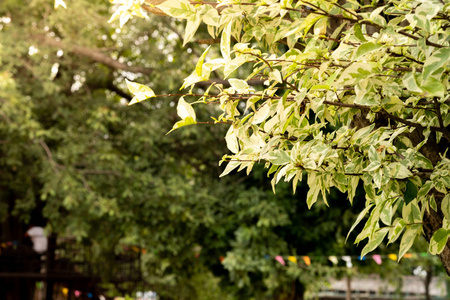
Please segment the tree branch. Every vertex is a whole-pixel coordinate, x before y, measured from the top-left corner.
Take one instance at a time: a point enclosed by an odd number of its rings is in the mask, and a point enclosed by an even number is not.
[[[439,126],[441,129],[443,134],[446,138],[446,139],[450,141],[450,133],[445,127],[443,122],[443,118],[440,110],[440,106],[439,102],[435,99],[434,100],[436,113],[438,118]]]
[[[89,174],[106,175],[112,175],[121,177],[121,175],[119,172],[112,170],[102,170],[84,169],[77,169],[78,172],[82,174],[88,175]]]
[[[86,47],[73,44],[70,45],[61,41],[48,37],[44,35],[33,35],[31,37],[39,42],[53,47],[62,49],[66,51],[71,52],[77,55],[86,57],[96,62],[98,62],[115,69],[121,70],[148,75],[154,70],[150,68],[145,68],[130,66],[124,63],[118,61],[103,53],[97,49],[91,48]]]
[[[225,80],[217,78],[212,78],[207,81],[198,82],[195,84],[196,86],[204,89],[208,88],[211,84],[215,83],[216,84],[221,84],[225,87],[229,87],[231,86],[228,80]],[[262,86],[264,82],[264,80],[255,79],[251,79],[247,81],[247,84],[250,86]]]
[[[58,167],[63,167],[55,161],[54,161],[51,150],[50,149],[46,143],[41,139],[39,139],[38,142],[44,150],[49,161],[53,167],[54,171],[57,173],[59,173]]]
[[[116,86],[111,82],[109,84],[108,82],[107,89],[109,90],[116,93],[119,96],[128,100],[129,101],[131,101],[133,97]]]

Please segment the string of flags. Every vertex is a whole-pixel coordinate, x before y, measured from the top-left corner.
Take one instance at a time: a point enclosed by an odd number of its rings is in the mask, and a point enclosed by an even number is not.
[[[73,290],[73,295],[77,298],[84,296],[90,299],[94,297],[94,294],[90,292],[83,292],[79,290]],[[65,287],[62,287],[61,290],[62,294],[67,297],[69,294],[69,288]],[[42,290],[44,286],[43,283],[44,282],[36,282],[36,287],[38,290]]]
[[[298,264],[299,260],[303,262],[306,266],[310,266],[312,262],[328,260],[334,265],[338,264],[340,260],[344,261],[346,266],[349,268],[353,268],[353,260],[357,260],[362,261],[366,260],[367,258],[371,258],[377,265],[381,265],[384,259],[389,259],[396,262],[398,258],[397,254],[387,254],[383,255],[377,254],[362,257],[360,256],[351,256],[347,255],[341,256],[286,256],[277,255],[273,258],[279,263],[284,266],[287,264],[285,258],[291,263]],[[122,245],[123,250],[128,251],[132,251],[138,253],[147,253],[146,249],[140,247],[132,246]],[[420,257],[424,258],[432,255],[425,253],[407,253],[402,257],[406,259]],[[11,247],[15,248],[18,244],[17,241],[9,241],[4,243],[0,243],[0,254],[1,252],[1,248],[6,248]],[[200,250],[195,251],[195,256],[198,258],[200,255]],[[222,256],[221,255],[220,259],[221,263],[226,257]],[[265,255],[266,260],[272,257],[269,255]]]
[[[339,256],[330,256],[326,257],[322,256],[316,256],[312,257],[308,256],[284,256],[278,255],[273,257],[279,263],[284,266],[287,264],[285,258],[292,263],[297,264],[301,259],[306,266],[311,265],[312,261],[318,261],[329,260],[333,265],[337,265],[340,260],[344,261],[347,267],[348,268],[352,268],[354,259],[355,260],[363,261],[370,257],[377,265],[381,265],[384,259],[389,259],[397,262],[398,258],[397,254],[387,254],[385,255],[375,254],[373,255],[363,257],[359,256],[348,256],[348,255],[337,257]],[[420,257],[426,257],[431,256],[427,253],[407,253],[402,257],[406,259]],[[269,259],[271,258],[268,254],[264,258]],[[221,262],[225,257],[221,257]]]
[[[89,292],[84,294],[80,291],[78,290],[74,290],[73,293],[76,298],[78,298],[82,295],[84,295],[88,297],[89,298],[93,298],[93,294]],[[69,290],[68,288],[64,287],[62,288],[62,292],[64,296],[68,296]]]

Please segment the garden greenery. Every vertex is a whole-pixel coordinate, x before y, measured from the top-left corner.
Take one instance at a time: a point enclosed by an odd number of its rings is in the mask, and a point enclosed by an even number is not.
[[[184,44],[194,41],[198,28],[204,25],[211,36],[210,45],[200,57],[194,70],[184,81],[182,87],[186,92],[179,100],[177,109],[180,120],[173,126],[174,130],[186,125],[207,123],[228,124],[229,128],[225,138],[229,151],[222,159],[226,166],[222,176],[235,170],[251,172],[255,163],[265,163],[274,187],[281,180],[291,182],[294,192],[299,181],[307,180],[309,190],[306,201],[309,207],[318,201],[326,201],[331,188],[339,189],[352,202],[359,186],[365,190],[365,206],[350,231],[365,219],[355,242],[367,241],[361,255],[365,255],[374,250],[385,240],[390,243],[400,240],[399,259],[408,251],[417,237],[423,233],[429,244],[429,252],[439,256],[450,275],[450,247],[447,241],[450,235],[450,162],[447,151],[450,138],[449,123],[450,3],[445,0],[382,0],[378,1],[334,0],[295,1],[291,0],[226,0],[214,2],[180,0],[142,1],[113,1],[117,8],[110,21],[119,19],[122,26],[131,16],[145,16],[145,10],[185,20]],[[130,105],[156,96],[149,87],[128,81],[128,86],[134,97]],[[197,119],[194,107],[201,105],[215,105],[218,113],[212,117],[213,121]],[[209,81],[208,87],[194,94],[194,86]],[[216,74],[221,74],[223,81],[214,80]]]

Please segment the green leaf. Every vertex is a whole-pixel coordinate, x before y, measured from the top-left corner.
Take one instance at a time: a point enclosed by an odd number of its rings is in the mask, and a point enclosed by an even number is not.
[[[441,209],[444,215],[447,220],[450,220],[450,194],[447,194],[443,199],[441,205]]]
[[[442,228],[450,231],[450,223],[447,218],[444,217],[443,222]]]
[[[414,200],[417,196],[418,192],[418,188],[417,187],[411,180],[407,180],[406,189],[405,188],[404,199],[407,206],[412,200]]]
[[[243,64],[246,62],[246,58],[243,56],[238,56],[233,59],[230,60],[229,56],[228,59],[224,60],[227,62],[224,65],[224,78],[228,78],[229,75]]]
[[[421,88],[419,86],[417,82],[416,75],[414,72],[409,72],[405,74],[403,78],[403,83],[404,85],[409,91],[414,92],[421,93],[423,92]]]
[[[224,59],[220,58],[215,58],[217,59],[210,60],[204,63],[203,66],[207,68],[211,71],[213,71],[219,68],[224,66],[226,62]]]
[[[155,94],[152,89],[144,85],[137,83],[129,81],[125,79],[127,86],[129,90],[134,96],[128,105],[132,105],[139,102],[146,100],[150,98],[155,97]]]
[[[338,88],[342,87],[342,85],[351,85],[355,84],[359,81],[372,75],[374,71],[374,66],[370,63],[366,63],[358,62],[349,65],[344,71],[339,78],[334,84],[335,87]]]
[[[307,174],[309,175],[307,180],[309,188],[307,195],[307,205],[309,210],[315,202],[317,202],[318,195],[321,190],[321,185],[320,187],[321,180],[316,180],[319,179],[316,175],[315,172],[311,172]]]
[[[252,124],[259,124],[263,122],[269,115],[270,111],[270,107],[268,101],[258,108],[258,109],[255,113],[253,119]]]
[[[260,158],[265,159],[275,165],[283,165],[288,163],[292,161],[290,157],[285,151],[280,150],[277,150],[270,152]]]
[[[404,204],[402,210],[402,218],[409,223],[422,222],[422,219],[419,206],[418,207],[417,199],[413,200],[408,204]]]
[[[381,162],[379,161],[373,161],[375,162],[371,162],[367,167],[363,169],[363,171],[368,172],[372,172],[378,170],[381,166]]]
[[[417,196],[419,199],[426,196],[429,192],[433,186],[433,182],[431,181],[427,181],[426,183],[422,185],[422,186],[418,192]]]
[[[208,10],[203,14],[203,22],[208,25],[216,27],[220,26],[219,25],[220,17],[216,9],[212,8]]]
[[[371,205],[366,206],[364,210],[359,214],[356,220],[353,224],[347,235],[346,240],[347,240],[350,234],[360,222],[366,215],[369,211],[374,205],[375,204],[371,204]]]
[[[450,60],[450,48],[448,47],[443,47],[445,48],[440,48],[433,53],[432,55],[427,58],[424,64],[423,70],[422,77],[425,81],[433,72],[442,67],[446,65]]]
[[[200,16],[196,15],[191,17],[190,17],[187,22],[183,40],[183,46],[184,46],[189,42],[191,41],[196,32],[198,28],[201,23],[201,19]]]
[[[190,17],[195,14],[189,1],[185,0],[167,0],[155,6],[158,8],[162,10],[163,12],[172,17],[186,19]]]
[[[403,219],[399,218],[397,218],[394,222],[391,229],[390,230],[388,238],[388,243],[392,243],[396,241],[400,236],[402,232],[405,227],[406,223]]]
[[[380,229],[370,236],[369,241],[365,247],[363,249],[361,253],[361,257],[363,257],[368,253],[372,251],[380,245],[387,233],[388,233],[389,229],[390,228],[387,227]]]
[[[434,233],[430,241],[429,247],[429,251],[432,255],[436,255],[441,253],[444,249],[446,245],[448,239],[450,235],[450,230],[448,230],[441,228]]]
[[[196,124],[197,122],[191,117],[187,117],[182,120],[175,123],[173,127],[166,135],[179,128],[184,126]]]
[[[389,166],[391,170],[390,169],[390,174],[393,178],[400,179],[404,179],[413,176],[412,172],[405,166],[402,163],[398,162],[394,162],[396,163],[391,163]]]
[[[364,137],[366,137],[371,133],[375,126],[375,124],[372,124],[372,125],[362,128],[355,132],[355,134],[353,134],[350,140],[353,142],[355,142]]]
[[[238,167],[241,163],[240,161],[229,161],[225,169],[219,177],[221,177],[225,176]]]
[[[226,135],[225,138],[227,146],[228,149],[235,154],[239,152],[239,143],[235,133],[234,128],[233,126],[230,126],[229,130],[228,130]]]
[[[180,118],[185,119],[190,117],[195,123],[196,118],[196,114],[194,110],[191,105],[184,100],[184,97],[181,97],[179,100],[177,108],[177,113]]]
[[[370,145],[368,153],[369,160],[372,162],[380,162],[380,159],[378,154],[377,151],[373,145]]]
[[[210,45],[202,54],[198,61],[196,65],[195,71],[198,76],[202,76],[202,73],[204,61],[208,52],[211,47]]]
[[[444,86],[441,81],[436,79],[432,77],[427,77],[422,83],[420,87],[427,98],[428,97],[444,97],[446,90]]]
[[[229,22],[225,27],[222,33],[221,39],[220,46],[221,53],[224,59],[228,61],[231,59],[230,54],[231,34],[232,22]]]
[[[422,225],[418,224],[414,224],[408,228],[407,229],[403,235],[400,245],[399,255],[398,260],[400,260],[409,249],[410,249],[414,242],[416,237],[422,228]]]
[[[438,209],[437,207],[437,203],[436,203],[434,195],[431,195],[429,198],[429,203],[431,208],[432,208],[436,213]]]
[[[381,212],[380,219],[385,225],[389,226],[391,225],[392,217],[394,213],[396,206],[394,206],[394,210],[390,203],[387,203],[384,208]]]
[[[355,36],[361,41],[363,42],[367,42],[367,41],[364,36],[361,29],[360,25],[357,23],[356,23],[353,28],[355,32]]]
[[[249,86],[246,81],[238,79],[229,79],[229,82],[232,87],[237,91],[239,92],[243,92],[248,91],[249,87]]]
[[[313,14],[315,13],[310,13],[303,21],[298,29],[298,31],[304,30],[304,34],[306,35],[313,25],[319,20],[325,17],[326,16],[321,15]]]
[[[381,44],[370,42],[368,42],[360,45],[355,53],[354,57],[352,58],[355,60],[357,60],[362,56],[366,54],[377,50],[381,48],[382,46]]]

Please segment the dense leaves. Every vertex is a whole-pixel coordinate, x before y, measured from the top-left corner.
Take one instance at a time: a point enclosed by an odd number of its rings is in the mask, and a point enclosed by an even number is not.
[[[368,216],[364,227],[356,238],[356,242],[368,240],[362,254],[372,251],[387,237],[388,243],[400,239],[399,259],[411,248],[416,237],[423,233],[429,242],[429,252],[439,254],[449,275],[450,248],[448,242],[448,202],[445,197],[450,186],[448,178],[450,163],[447,152],[450,139],[448,105],[448,79],[450,52],[449,41],[450,19],[448,2],[437,1],[375,1],[369,4],[356,1],[240,1],[226,0],[208,3],[167,0],[155,6],[163,13],[175,18],[187,20],[184,43],[191,41],[201,21],[213,39],[219,37],[220,44],[205,51],[192,74],[185,79],[183,88],[192,88],[202,82],[210,80],[210,88],[195,103],[217,106],[218,113],[213,115],[214,122],[230,124],[226,139],[231,154],[222,157],[227,164],[223,176],[236,169],[251,171],[255,163],[265,162],[274,186],[282,180],[291,182],[295,191],[298,183],[307,177],[309,191],[306,200],[309,208],[320,200],[326,202],[332,187],[336,188],[353,200],[358,185],[363,183],[366,193],[366,207],[357,222]],[[182,119],[174,128],[194,124],[191,114],[178,114]],[[219,72],[228,80],[229,86],[210,79],[212,72]],[[153,8],[152,1],[133,1]],[[253,80],[263,80],[263,87],[252,85]]]
[[[325,210],[321,203],[310,210],[306,208],[304,187],[293,197],[289,185],[278,186],[277,195],[273,195],[261,168],[256,167],[250,178],[234,173],[219,180],[222,169],[216,161],[226,150],[226,143],[238,153],[239,147],[233,132],[226,127],[192,126],[166,134],[177,120],[177,112],[186,121],[201,123],[217,112],[214,106],[194,107],[191,95],[178,100],[175,96],[153,97],[177,91],[177,83],[189,75],[190,68],[196,68],[194,76],[202,76],[203,68],[216,69],[222,62],[206,59],[210,53],[204,46],[188,43],[188,50],[182,48],[181,23],[165,17],[146,21],[130,20],[123,29],[107,22],[110,12],[105,1],[67,1],[67,11],[60,1],[45,0],[32,2],[6,1],[0,8],[0,200],[1,238],[8,238],[9,231],[31,223],[45,225],[46,232],[73,239],[91,249],[90,266],[101,278],[103,286],[125,292],[136,288],[153,290],[166,299],[215,299],[265,297],[277,299],[292,294],[302,298],[304,291],[313,291],[322,285],[324,276],[338,272],[326,263],[299,267],[293,263],[285,268],[271,258],[277,255],[347,255],[342,237],[353,215],[337,193],[328,200],[338,210]],[[142,255],[142,281],[117,284],[118,256],[137,249]],[[248,89],[247,82],[238,79],[229,81],[234,89]],[[151,96],[153,101],[130,107],[127,103],[138,102]],[[207,29],[200,27],[200,34],[207,34]],[[221,138],[226,135],[230,138],[224,143]],[[150,87],[139,84],[151,81]],[[134,96],[125,93],[127,86]],[[185,60],[193,63],[183,65]]]

